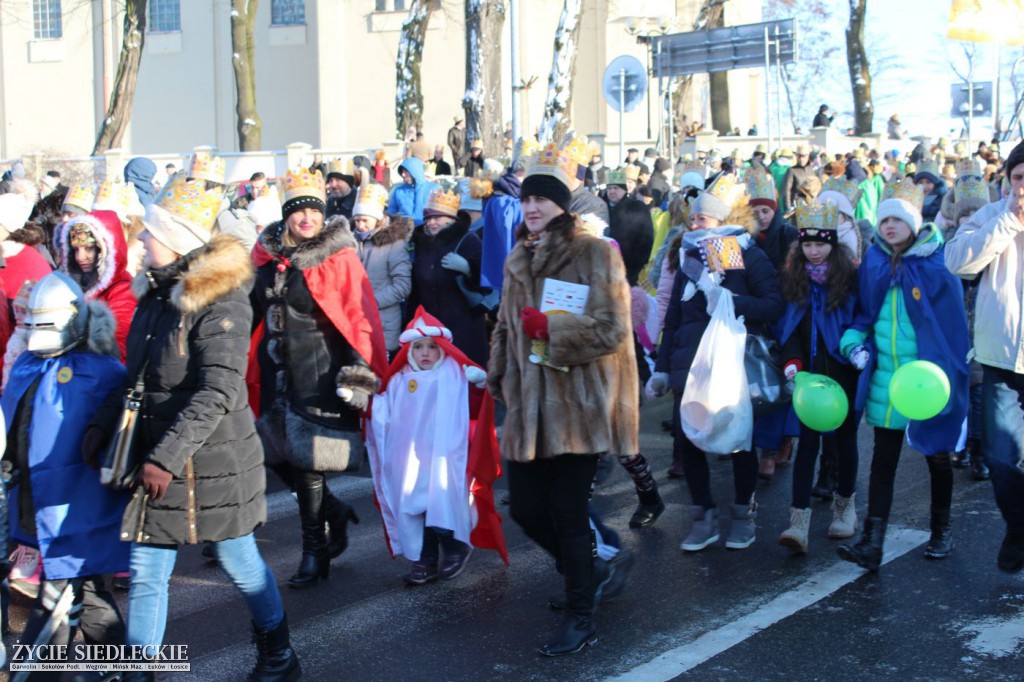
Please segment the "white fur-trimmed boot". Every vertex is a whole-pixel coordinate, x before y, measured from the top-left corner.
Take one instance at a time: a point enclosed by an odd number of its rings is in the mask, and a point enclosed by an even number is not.
[[[780,536],[778,542],[795,554],[807,553],[809,528],[811,513],[811,508],[801,509],[790,507],[790,526]]]
[[[846,498],[842,497],[837,494],[834,496],[832,506],[833,518],[828,531],[828,537],[839,539],[854,537],[856,531],[857,519],[855,504],[855,493]]]

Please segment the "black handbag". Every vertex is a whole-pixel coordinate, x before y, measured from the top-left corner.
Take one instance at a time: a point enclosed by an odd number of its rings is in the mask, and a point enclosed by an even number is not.
[[[750,397],[755,417],[770,413],[786,407],[791,401],[791,388],[785,377],[781,367],[782,362],[781,349],[774,339],[748,332],[746,341],[744,361]]]
[[[122,410],[117,429],[100,455],[100,483],[110,490],[120,491],[132,488],[143,462],[135,452],[134,443],[137,426],[144,395],[145,383],[145,372],[148,365],[148,353],[152,337],[148,334],[143,347],[145,359],[140,368],[134,385],[128,389],[124,398]]]

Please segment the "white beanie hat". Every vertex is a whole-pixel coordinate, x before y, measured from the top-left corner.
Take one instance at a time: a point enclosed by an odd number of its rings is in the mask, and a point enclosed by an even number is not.
[[[917,236],[922,226],[923,219],[920,211],[909,200],[898,198],[891,198],[883,201],[879,206],[877,213],[877,219],[879,227],[885,219],[890,217],[899,219],[906,223],[910,228],[914,236]]]
[[[24,227],[29,219],[34,205],[20,194],[12,193],[0,194],[0,239],[4,240],[8,238],[10,234]]]

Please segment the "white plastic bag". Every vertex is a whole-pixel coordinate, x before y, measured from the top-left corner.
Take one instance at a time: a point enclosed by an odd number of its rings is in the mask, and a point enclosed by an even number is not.
[[[701,340],[687,378],[680,409],[683,430],[687,438],[703,451],[716,454],[727,454],[752,448],[753,414],[744,365],[746,330],[741,319],[736,319],[732,295],[727,291],[723,291]]]

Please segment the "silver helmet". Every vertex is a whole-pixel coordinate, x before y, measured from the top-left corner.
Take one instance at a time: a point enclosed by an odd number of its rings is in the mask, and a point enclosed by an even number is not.
[[[76,282],[63,272],[55,271],[40,279],[33,288],[29,297],[28,308],[23,323],[28,332],[27,350],[40,357],[55,357],[67,352],[80,343],[86,334],[87,316],[84,294]]]

